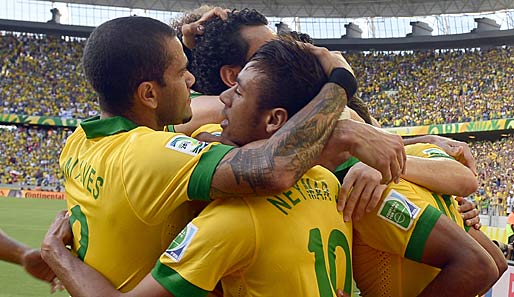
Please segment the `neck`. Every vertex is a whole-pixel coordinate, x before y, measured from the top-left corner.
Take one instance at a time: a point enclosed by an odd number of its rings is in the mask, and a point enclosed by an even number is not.
[[[145,126],[158,131],[164,129],[158,125],[156,121],[152,121],[150,117],[147,117],[139,113],[135,113],[130,110],[126,112],[126,113],[118,115],[105,111],[102,111],[100,117],[102,119],[118,116],[121,116],[126,118],[133,122],[139,126]]]

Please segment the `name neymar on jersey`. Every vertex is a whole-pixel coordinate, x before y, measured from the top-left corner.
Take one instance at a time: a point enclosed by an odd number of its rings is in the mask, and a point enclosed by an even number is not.
[[[280,195],[277,195],[272,198],[267,198],[267,201],[277,208],[281,212],[286,215],[288,215],[287,210],[291,210],[295,206],[301,202],[303,197],[303,201],[309,199],[313,200],[330,201],[336,201],[338,197],[329,192],[328,184],[324,181],[319,182],[314,180],[311,186],[311,180],[308,178],[301,178],[293,187],[295,193],[293,195],[293,190],[291,190],[284,192]],[[339,184],[338,191],[340,187]]]

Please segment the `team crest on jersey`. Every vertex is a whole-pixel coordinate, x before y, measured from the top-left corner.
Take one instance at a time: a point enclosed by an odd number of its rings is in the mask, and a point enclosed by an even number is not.
[[[196,155],[202,150],[209,145],[209,143],[197,140],[187,136],[179,135],[172,138],[166,145],[167,148],[191,155]]]
[[[189,223],[179,234],[173,241],[165,252],[165,255],[174,261],[178,263],[182,258],[191,242],[195,234],[197,233],[198,229],[193,223]]]
[[[388,221],[392,223],[398,227],[404,230],[409,230],[413,224],[414,221],[420,212],[420,208],[417,206],[404,196],[392,189],[389,194],[385,198],[378,212],[379,217]]]
[[[442,157],[447,158],[450,156],[443,151],[439,149],[435,148],[429,148],[422,151],[422,152],[430,158],[437,157]]]

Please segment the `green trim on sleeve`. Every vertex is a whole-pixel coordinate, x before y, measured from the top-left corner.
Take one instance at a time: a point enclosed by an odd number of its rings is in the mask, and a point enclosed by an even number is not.
[[[417,262],[421,262],[422,257],[427,239],[440,216],[442,215],[440,211],[433,207],[429,205],[422,214],[417,223],[413,232],[411,236],[405,252],[405,257],[412,260]]]
[[[174,130],[174,125],[170,125],[172,124],[165,126],[165,127],[164,131],[169,132],[176,133],[175,128]]]
[[[152,271],[152,275],[156,281],[172,294],[176,297],[203,297],[208,295],[208,291],[202,289],[192,284],[182,277],[181,275],[171,268],[159,262],[157,262]]]
[[[464,229],[466,232],[470,232],[469,231],[471,227],[466,225],[464,220]]]
[[[234,148],[231,146],[220,144],[215,144],[206,152],[202,155],[191,176],[188,186],[187,194],[190,200],[202,200],[209,201],[211,197],[209,196],[213,175],[218,164],[229,151]]]
[[[448,217],[448,213],[446,211],[445,207],[443,205],[439,195],[432,193],[432,197],[433,197],[435,201],[438,206],[438,208],[444,215]]]

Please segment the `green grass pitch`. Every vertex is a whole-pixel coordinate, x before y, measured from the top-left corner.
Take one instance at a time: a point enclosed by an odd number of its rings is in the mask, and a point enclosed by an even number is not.
[[[58,211],[66,208],[66,201],[58,200],[34,199],[21,199],[0,197],[0,228],[10,236],[32,247],[39,248],[42,240],[50,224]],[[54,294],[50,294],[49,285],[38,280],[27,274],[20,266],[0,261],[0,297],[51,296],[60,297],[69,295],[64,292],[59,292]]]

